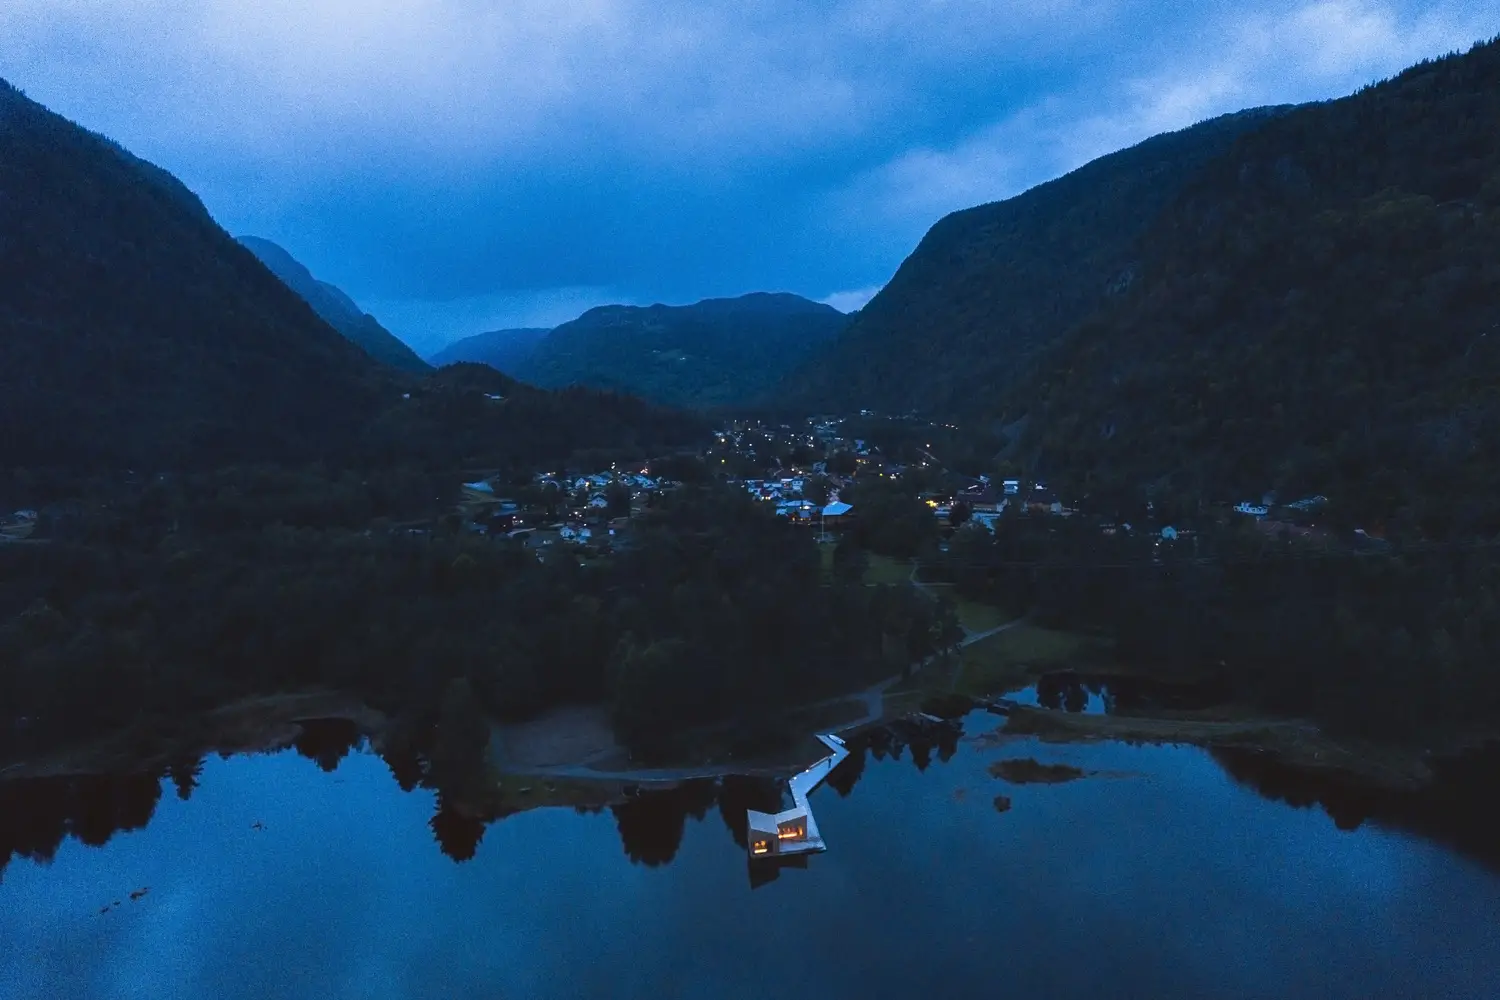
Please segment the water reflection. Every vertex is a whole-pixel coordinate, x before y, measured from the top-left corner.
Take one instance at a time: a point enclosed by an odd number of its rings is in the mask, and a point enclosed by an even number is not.
[[[1222,749],[1211,751],[1215,759],[1236,782],[1253,789],[1263,797],[1298,808],[1321,807],[1341,831],[1354,831],[1367,822],[1415,833],[1456,850],[1496,871],[1500,871],[1500,821],[1493,806],[1500,795],[1500,743],[1461,758],[1435,762],[1433,783],[1421,790],[1404,792],[1381,791],[1350,784],[1331,776],[1295,769],[1254,751]]]
[[[1164,684],[1158,681],[1118,675],[1090,675],[1063,671],[1044,675],[1035,684],[1009,696],[1016,702],[1057,711],[1084,714],[1110,714],[1121,712],[1145,714],[1157,710],[1192,710],[1212,707],[1223,702],[1228,694],[1213,684]]]
[[[0,876],[13,857],[46,864],[68,836],[90,846],[104,846],[118,832],[140,829],[149,824],[168,781],[181,801],[190,799],[203,773],[203,758],[176,762],[159,770],[134,774],[73,776],[0,781]],[[394,733],[373,749],[357,726],[346,719],[304,721],[290,748],[329,774],[352,752],[377,752],[403,792],[424,788],[435,792],[435,809],[427,824],[440,851],[457,863],[475,858],[488,826],[533,805],[445,786],[434,777],[429,759],[410,733]],[[774,812],[787,806],[784,783],[769,777],[734,776],[687,781],[666,787],[629,790],[620,802],[576,805],[580,814],[611,810],[625,855],[635,864],[658,867],[672,862],[682,841],[687,820],[702,821],[715,806],[727,831],[742,850],[746,847],[746,814],[749,809]],[[867,757],[900,759],[908,746],[916,769],[926,770],[935,758],[945,764],[955,753],[960,732],[955,728],[928,734],[879,729],[851,742],[851,755],[827,780],[841,798],[849,796],[865,771]]]
[[[0,877],[11,858],[19,857],[43,864],[50,862],[65,839],[71,837],[88,846],[103,847],[117,832],[142,829],[150,822],[162,793],[162,775],[78,776],[17,781],[0,783]]]
[[[1232,778],[1268,799],[1297,807],[1321,806],[1340,830],[1355,830],[1368,821],[1409,831],[1454,848],[1500,872],[1500,829],[1491,806],[1500,790],[1500,745],[1479,754],[1437,764],[1434,785],[1416,793],[1377,792],[1284,766],[1253,752],[1218,750],[1211,755]],[[168,782],[180,800],[189,800],[199,785],[203,761],[181,760],[152,773],[70,776],[0,782],[0,879],[12,858],[47,864],[68,837],[95,848],[105,845],[119,832],[143,829],[151,820]],[[766,777],[731,776],[682,782],[670,787],[633,789],[612,802],[574,805],[583,815],[610,809],[623,851],[632,863],[654,868],[672,863],[682,843],[688,818],[701,823],[715,808],[731,839],[745,850],[747,810],[774,812],[786,806],[785,783]],[[356,727],[342,720],[306,722],[292,747],[327,773],[352,752],[377,752],[402,790],[432,789],[436,805],[428,823],[439,851],[457,863],[475,858],[490,824],[540,804],[461,793],[434,780],[428,759],[413,741],[398,734],[372,750]],[[962,731],[956,726],[921,731],[892,727],[872,730],[850,740],[850,755],[826,780],[840,799],[851,796],[871,761],[910,761],[919,773],[953,759]],[[779,875],[779,866],[761,866],[751,871],[751,884],[763,884]],[[1059,689],[1065,704],[1078,704],[1077,689],[1064,682]]]
[[[710,780],[691,780],[667,789],[640,792],[620,804],[610,806],[626,854],[633,863],[655,866],[663,865],[673,860],[682,841],[686,821],[689,816],[701,821],[718,798],[717,782]]]

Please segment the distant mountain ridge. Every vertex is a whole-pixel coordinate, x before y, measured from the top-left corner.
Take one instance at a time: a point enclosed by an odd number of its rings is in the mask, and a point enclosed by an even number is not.
[[[334,285],[319,280],[287,251],[272,241],[253,236],[239,236],[238,241],[253,253],[274,274],[311,305],[320,317],[375,359],[398,369],[416,374],[426,373],[431,367],[409,347],[383,327],[374,317],[366,313],[345,293]]]
[[[846,316],[830,306],[787,293],[754,293],[736,298],[706,300],[687,306],[605,306],[592,309],[544,336],[512,375],[543,387],[558,387],[575,384],[633,392],[658,403],[697,408],[740,405],[761,397],[797,364],[840,333],[848,322]]]
[[[1222,154],[1241,136],[1290,110],[1273,106],[1222,116],[1108,155],[1013,198],[952,213],[935,224],[882,290],[853,317],[846,331],[791,372],[774,395],[780,401],[809,409],[962,412],[1016,377],[1032,353],[1132,286],[1139,269],[1138,242],[1161,211],[1208,162]]]
[[[518,328],[492,331],[461,339],[428,356],[428,362],[435,367],[461,362],[484,364],[504,373],[511,373],[517,370],[542,339],[551,332],[551,328]]]

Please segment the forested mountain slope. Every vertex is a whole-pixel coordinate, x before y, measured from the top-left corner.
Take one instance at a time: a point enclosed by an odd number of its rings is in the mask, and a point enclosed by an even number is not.
[[[448,345],[428,358],[429,363],[439,367],[458,362],[469,362],[485,364],[501,372],[510,373],[517,371],[539,342],[550,332],[550,328],[518,328],[492,331],[465,338]]]
[[[1232,151],[1204,170],[1145,238],[1141,276],[1126,299],[1080,326],[996,407],[1006,421],[1029,415],[1018,455],[1032,467],[1074,482],[1214,498],[1257,495],[1265,489],[1336,496],[1345,510],[1366,519],[1400,518],[1430,536],[1500,532],[1500,199],[1500,44],[1491,42],[1460,56],[1429,62],[1349,98],[1299,109],[1240,139]]]
[[[555,387],[577,384],[624,390],[670,406],[709,407],[744,403],[764,395],[785,373],[845,327],[848,317],[831,307],[789,294],[755,293],[737,298],[707,300],[688,306],[608,306],[592,309],[576,320],[555,328],[511,374],[540,386]]]
[[[375,366],[216,225],[196,197],[170,175],[41,107],[0,80],[0,269],[6,291],[0,297],[0,466],[225,464],[237,460],[308,455],[351,436],[374,402]]]
[[[321,319],[309,304],[213,222],[197,198],[172,176],[35,104],[9,85],[0,84],[0,399],[0,472],[46,468],[75,473],[223,468],[250,463],[322,462],[345,468],[416,466],[453,475],[457,464],[522,467],[591,449],[640,453],[696,442],[706,430],[698,420],[608,392],[546,392],[515,383],[488,369],[460,370],[421,379],[378,363]]]
[[[375,359],[398,369],[419,374],[431,369],[412,349],[387,330],[372,316],[366,313],[345,293],[335,286],[317,279],[285,249],[271,241],[252,236],[241,236],[238,241],[251,251],[274,274],[311,305],[320,317]]]
[[[776,394],[781,401],[811,409],[951,412],[965,410],[1011,380],[1034,349],[1067,331],[1101,305],[1129,289],[1139,268],[1138,241],[1161,211],[1206,163],[1225,152],[1239,136],[1284,113],[1286,108],[1263,108],[1214,119],[1101,158],[1071,173],[1008,200],[953,213],[936,223],[883,290],[857,315],[840,337],[791,373]]]

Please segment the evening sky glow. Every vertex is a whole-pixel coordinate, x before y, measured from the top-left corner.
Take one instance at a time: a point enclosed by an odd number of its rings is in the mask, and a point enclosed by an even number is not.
[[[850,310],[863,304],[944,212],[1013,195],[1113,149],[1241,107],[1338,97],[1410,64],[1500,33],[1500,8],[1481,0],[1275,0],[1261,4],[1119,0],[845,0],[748,4],[718,0],[257,0],[10,0],[0,7],[0,74],[41,102],[176,173],[230,232],[272,238],[423,352],[492,327],[555,324],[601,302],[678,303],[757,290],[788,290]]]

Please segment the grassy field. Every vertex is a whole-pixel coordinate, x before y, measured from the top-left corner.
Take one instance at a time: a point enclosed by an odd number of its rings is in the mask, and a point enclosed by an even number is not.
[[[1015,617],[998,608],[988,604],[964,600],[959,600],[956,604],[957,615],[961,625],[970,632],[983,632],[1000,626]]]
[[[1098,641],[1084,636],[1022,624],[967,647],[961,652],[955,691],[977,697],[997,694],[1024,686],[1038,675],[1060,668],[1102,650]]]
[[[869,565],[865,578],[867,584],[897,584],[909,582],[912,567],[909,562],[873,553],[869,557]]]

